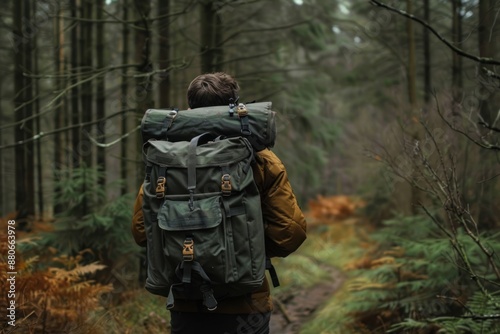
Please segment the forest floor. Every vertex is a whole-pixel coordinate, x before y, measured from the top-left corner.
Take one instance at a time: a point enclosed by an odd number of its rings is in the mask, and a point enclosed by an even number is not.
[[[300,290],[291,291],[284,295],[278,297],[274,297],[274,311],[271,318],[270,329],[270,333],[289,334],[298,334],[303,324],[313,318],[316,311],[320,309],[323,304],[340,288],[345,279],[343,273],[339,270],[331,266],[326,265],[322,265],[323,269],[329,273],[330,279],[307,288]]]

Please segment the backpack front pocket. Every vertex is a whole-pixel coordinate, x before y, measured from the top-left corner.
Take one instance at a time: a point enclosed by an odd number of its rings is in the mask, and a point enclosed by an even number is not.
[[[234,247],[232,237],[225,228],[224,219],[220,196],[194,200],[192,208],[187,200],[165,200],[158,213],[158,225],[162,231],[163,249],[165,255],[169,262],[174,268],[185,259],[183,252],[186,240],[193,240],[193,261],[198,261],[212,282],[216,284],[228,282],[228,274],[233,271],[234,257]]]

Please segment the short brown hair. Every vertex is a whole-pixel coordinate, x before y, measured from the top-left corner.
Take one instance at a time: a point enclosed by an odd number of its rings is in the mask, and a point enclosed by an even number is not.
[[[229,75],[223,72],[216,72],[214,73],[208,73],[197,76],[190,84],[187,91],[187,96],[189,107],[195,108],[222,105],[229,104],[232,98],[234,103],[238,98],[239,85],[235,79]]]

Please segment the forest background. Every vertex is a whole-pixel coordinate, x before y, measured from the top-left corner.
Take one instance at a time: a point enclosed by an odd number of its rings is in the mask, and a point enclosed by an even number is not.
[[[294,189],[311,222],[310,236],[301,253],[279,263],[284,273],[284,292],[326,280],[323,265],[341,268],[347,278],[340,293],[302,327],[302,332],[497,333],[500,317],[498,253],[500,164],[499,62],[499,2],[492,0],[409,0],[401,1],[283,0],[185,1],[164,0],[16,0],[5,2],[0,12],[0,214],[2,218],[2,276],[9,272],[8,237],[16,234],[17,292],[17,326],[31,332],[111,332],[139,332],[167,326],[162,304],[140,290],[142,252],[133,243],[129,230],[133,201],[143,177],[139,123],[147,108],[187,108],[185,91],[191,79],[202,72],[227,71],[241,84],[240,101],[271,101],[278,114],[278,138],[274,150],[286,165]],[[342,195],[356,212],[354,222],[333,211]],[[2,309],[9,304],[7,280],[2,278]],[[11,332],[13,328],[2,320],[3,332]],[[138,304],[152,306],[142,307],[140,313],[130,310]],[[8,227],[15,220],[15,233]]]

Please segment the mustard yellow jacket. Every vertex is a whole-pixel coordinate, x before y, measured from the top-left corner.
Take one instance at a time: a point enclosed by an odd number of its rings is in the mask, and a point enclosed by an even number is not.
[[[254,178],[261,194],[262,207],[265,226],[265,234],[266,256],[271,257],[286,257],[297,249],[306,239],[306,220],[293,192],[284,165],[276,155],[268,149],[264,149],[256,154],[257,163],[253,165]],[[242,313],[270,312],[272,308],[269,285],[266,279],[261,287],[248,296],[228,299],[220,301],[217,308],[214,312],[221,313]],[[135,203],[132,227],[132,233],[137,244],[141,246],[147,246],[142,207],[143,191],[141,187]],[[177,300],[173,310],[191,312],[203,311],[203,307],[192,301]]]

